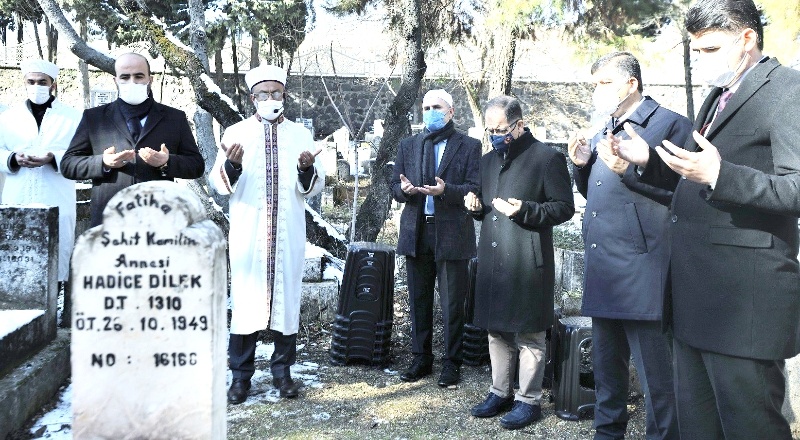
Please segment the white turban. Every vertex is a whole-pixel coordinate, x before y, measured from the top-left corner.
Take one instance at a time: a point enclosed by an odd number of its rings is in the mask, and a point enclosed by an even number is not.
[[[429,99],[441,99],[451,107],[453,107],[453,101],[452,97],[449,93],[442,89],[434,89],[430,90],[424,95],[423,102]]]
[[[245,76],[245,81],[250,91],[257,84],[266,81],[277,81],[284,85],[286,84],[287,73],[283,68],[271,65],[262,65],[248,71]]]
[[[59,70],[58,66],[45,60],[37,59],[32,60],[27,60],[21,63],[21,69],[23,76],[32,72],[45,74],[51,77],[55,81],[58,75]]]

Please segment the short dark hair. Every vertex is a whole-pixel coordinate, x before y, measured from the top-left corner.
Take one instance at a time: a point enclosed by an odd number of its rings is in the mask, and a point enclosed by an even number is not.
[[[523,119],[521,105],[517,99],[506,95],[502,95],[491,99],[485,106],[484,113],[490,109],[495,107],[503,109],[507,120],[509,122],[515,121]]]
[[[613,62],[619,72],[623,75],[635,78],[638,84],[637,90],[641,93],[643,90],[643,85],[641,73],[641,68],[638,59],[628,52],[612,52],[601,57],[591,66],[591,74],[594,74],[598,70]]]
[[[745,29],[749,28],[755,31],[757,35],[757,42],[759,50],[763,50],[763,28],[760,12],[752,0],[700,0],[688,9],[686,16],[686,29],[690,34],[698,35],[707,31],[718,30],[733,32],[739,32]]]

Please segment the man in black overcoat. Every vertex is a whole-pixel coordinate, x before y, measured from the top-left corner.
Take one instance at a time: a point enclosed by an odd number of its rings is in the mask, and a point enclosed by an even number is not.
[[[500,419],[501,426],[507,429],[522,429],[541,418],[541,400],[545,363],[545,332],[553,323],[555,268],[552,227],[571,219],[574,213],[574,203],[569,173],[564,155],[534,138],[524,122],[519,101],[509,96],[500,96],[488,101],[485,113],[485,126],[494,149],[481,158],[481,188],[479,193],[469,193],[463,202],[476,219],[482,220],[478,257],[479,261],[476,279],[474,325],[487,329],[493,383],[485,400],[471,409],[471,415],[478,417],[493,417],[506,410],[512,409]],[[514,381],[518,361],[519,390],[514,393]]]
[[[699,111],[693,133],[683,149],[668,141],[653,151],[645,148],[630,128],[635,138],[612,147],[640,168],[625,177],[666,188],[675,187],[671,207],[671,294],[675,381],[680,434],[683,439],[791,439],[790,427],[781,412],[785,394],[784,360],[800,353],[800,266],[798,262],[798,217],[800,213],[800,72],[783,66],[775,59],[763,55],[763,30],[758,9],[751,0],[700,0],[687,11],[686,26],[696,58],[692,72],[714,86]]]
[[[198,148],[184,112],[154,101],[150,88],[152,80],[149,63],[146,58],[138,54],[128,53],[120,56],[115,63],[115,80],[119,94],[118,99],[108,104],[85,110],[68,149],[62,159],[61,172],[66,178],[77,180],[92,179],[90,214],[91,226],[101,224],[103,210],[110,199],[120,190],[136,183],[156,180],[193,179],[201,177],[204,171],[204,162]]]
[[[479,184],[480,142],[455,130],[453,121],[454,111],[452,97],[445,90],[437,89],[425,93],[422,105],[425,128],[422,133],[402,140],[399,146],[391,184],[394,200],[405,204],[401,217],[397,254],[406,256],[406,261],[412,329],[412,362],[400,379],[411,383],[431,374],[433,361],[432,347],[434,283],[438,279],[439,292],[443,323],[444,349],[442,369],[437,385],[444,387],[456,385],[460,380],[460,368],[462,361],[462,343],[468,262],[476,253],[474,222],[463,206],[464,195],[478,190]]]

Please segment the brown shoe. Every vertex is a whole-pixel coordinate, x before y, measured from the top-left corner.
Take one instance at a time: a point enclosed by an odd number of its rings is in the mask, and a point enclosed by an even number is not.
[[[302,386],[302,383],[296,382],[290,377],[283,377],[279,378],[273,378],[273,386],[278,389],[280,393],[280,397],[285,398],[294,398],[298,396],[300,387]]]

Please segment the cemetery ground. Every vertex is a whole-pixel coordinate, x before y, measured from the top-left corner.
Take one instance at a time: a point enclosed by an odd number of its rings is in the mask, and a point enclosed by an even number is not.
[[[433,374],[416,383],[404,383],[398,378],[410,357],[410,327],[407,294],[403,280],[398,280],[395,296],[391,362],[385,369],[362,364],[335,366],[331,364],[329,354],[331,331],[329,322],[301,327],[297,363],[293,369],[293,376],[305,384],[298,399],[281,399],[271,384],[268,361],[272,346],[266,334],[257,351],[257,369],[248,401],[240,405],[227,405],[228,439],[362,439],[367,436],[376,439],[452,439],[525,438],[563,440],[580,440],[593,438],[592,420],[566,421],[555,416],[550,390],[544,389],[542,420],[520,431],[507,431],[499,426],[498,418],[478,419],[469,414],[470,408],[485,397],[491,380],[489,366],[462,366],[462,382],[453,389],[440,389],[436,384],[441,362],[439,356],[442,346],[441,325],[437,323],[434,336],[434,351],[437,357]],[[71,439],[70,390],[67,383],[60,394],[65,395],[60,405],[58,396],[26,428],[15,433],[10,439]],[[642,396],[631,394],[628,407],[631,418],[628,429],[629,439],[644,439],[644,405]]]
[[[403,383],[399,378],[411,358],[411,330],[405,275],[396,276],[394,295],[394,319],[391,342],[391,358],[388,366],[378,367],[362,364],[333,366],[329,355],[332,333],[332,323],[316,321],[302,324],[298,336],[298,359],[292,370],[293,377],[305,384],[298,399],[281,399],[272,385],[268,362],[273,348],[268,333],[264,332],[256,353],[256,369],[248,399],[242,405],[227,405],[227,439],[362,439],[366,436],[377,439],[454,439],[521,438],[580,440],[593,438],[592,420],[566,421],[555,416],[550,390],[545,389],[542,401],[543,419],[520,431],[508,431],[499,426],[499,417],[484,419],[474,418],[469,414],[470,408],[484,399],[491,381],[490,366],[462,366],[462,383],[450,389],[442,389],[435,384],[441,367],[442,338],[441,315],[437,305],[435,313],[434,352],[436,356],[433,374],[416,383]],[[68,381],[46,407],[24,427],[11,435],[10,439],[43,439],[64,440],[72,438],[71,385]],[[632,393],[628,405],[630,416],[628,439],[644,439],[644,405],[642,396]],[[342,231],[351,217],[346,206],[323,214]],[[391,217],[379,240],[391,244],[397,237]],[[227,369],[227,385],[232,375]]]

